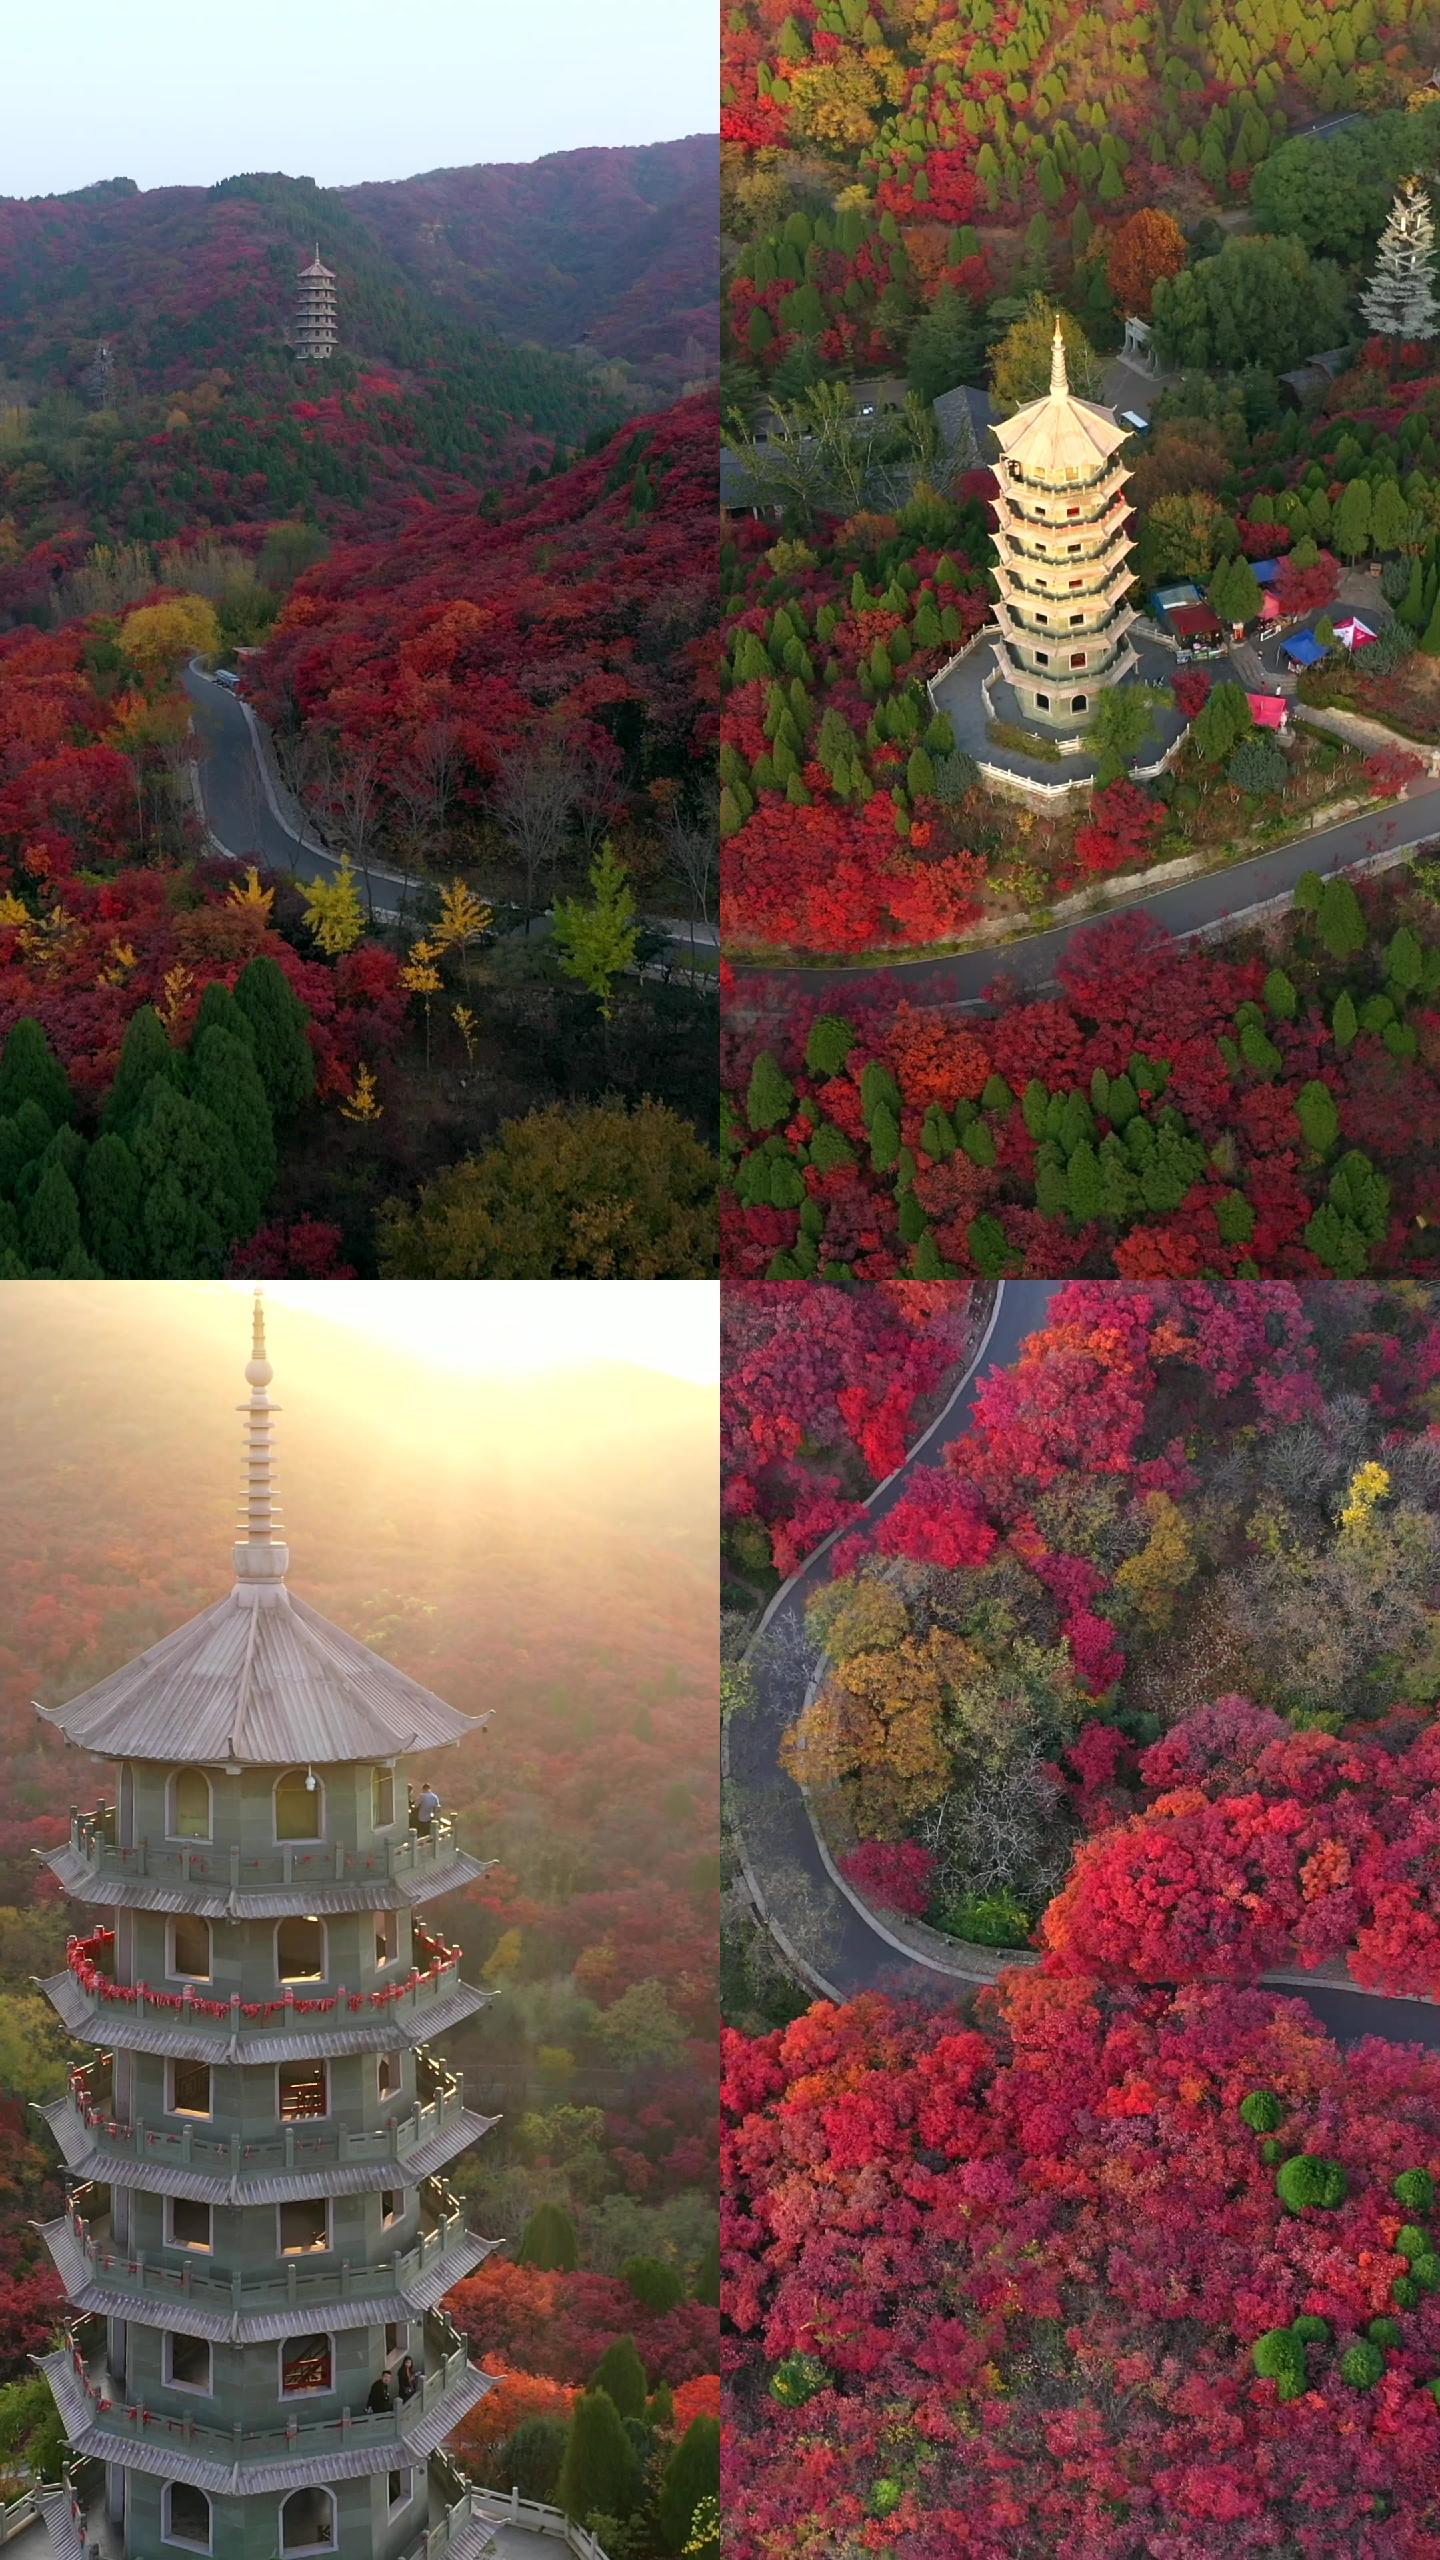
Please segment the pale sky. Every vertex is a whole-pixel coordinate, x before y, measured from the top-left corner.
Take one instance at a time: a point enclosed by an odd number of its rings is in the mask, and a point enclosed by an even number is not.
[[[325,1282],[278,1279],[264,1283],[264,1298],[278,1318],[266,1327],[271,1361],[282,1365],[283,1300],[421,1358],[475,1374],[518,1373],[601,1359],[629,1363],[710,1384],[718,1377],[719,1287],[707,1281]],[[232,1282],[228,1286],[251,1293],[252,1283]]]
[[[225,6],[187,0],[70,0],[60,12],[32,5],[4,12],[3,78],[9,111],[0,138],[0,196],[57,193],[120,174],[141,186],[211,184],[234,173],[277,170],[332,186],[403,177],[441,167],[523,160],[590,145],[640,144],[717,129],[718,43],[712,0],[372,0],[233,0]]]

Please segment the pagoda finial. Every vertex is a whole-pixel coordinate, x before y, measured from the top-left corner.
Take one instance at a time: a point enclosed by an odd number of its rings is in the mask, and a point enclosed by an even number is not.
[[[283,1539],[274,1470],[272,1417],[280,1408],[272,1404],[267,1392],[274,1374],[266,1353],[263,1295],[257,1287],[253,1297],[252,1352],[245,1373],[250,1389],[248,1404],[240,1408],[246,1418],[246,1496],[233,1556],[241,1591],[257,1593],[281,1585],[290,1558]]]
[[[1050,389],[1052,397],[1066,397],[1069,391],[1064,343],[1060,318],[1057,311],[1052,347],[1052,367]]]

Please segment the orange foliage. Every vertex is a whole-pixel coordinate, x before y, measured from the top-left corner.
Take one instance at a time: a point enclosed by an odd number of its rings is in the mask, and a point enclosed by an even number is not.
[[[579,2387],[562,2384],[547,2377],[506,2370],[497,2357],[486,2355],[480,2359],[482,2371],[500,2376],[496,2384],[462,2422],[448,2441],[458,2457],[478,2468],[484,2455],[505,2441],[527,2419],[554,2418],[566,2424]]]
[[[1183,233],[1171,215],[1152,208],[1142,208],[1119,225],[1111,238],[1107,261],[1107,276],[1118,310],[1150,320],[1153,288],[1158,279],[1179,273],[1186,263],[1188,253]]]
[[[709,2374],[698,2376],[674,2390],[675,2426],[677,2436],[683,2436],[690,2425],[699,2417],[719,2417],[721,2413],[720,2402],[720,2379],[718,2375]]]

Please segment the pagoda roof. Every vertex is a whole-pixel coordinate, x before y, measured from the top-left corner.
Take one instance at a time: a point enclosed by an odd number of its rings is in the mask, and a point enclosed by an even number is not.
[[[1041,479],[1063,479],[1067,471],[1089,473],[1109,459],[1128,438],[1129,431],[1119,423],[1111,410],[1075,397],[1069,390],[1063,340],[1057,317],[1053,344],[1050,392],[996,424],[993,431],[1005,459]]]
[[[301,277],[316,276],[333,280],[335,271],[330,270],[321,260],[317,243],[314,259],[300,273]]]
[[[284,1581],[290,1553],[282,1538],[273,1471],[271,1369],[265,1354],[263,1311],[257,1291],[248,1379],[246,1502],[233,1555],[238,1579],[226,1597],[61,1707],[38,1710],[76,1745],[110,1758],[244,1766],[283,1766],[386,1758],[456,1742],[483,1720],[465,1716],[290,1593]]]

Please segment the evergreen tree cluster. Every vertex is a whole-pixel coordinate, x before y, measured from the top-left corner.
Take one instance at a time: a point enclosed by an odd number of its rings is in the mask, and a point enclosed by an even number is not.
[[[187,1047],[175,1047],[153,1007],[139,1008],[128,1026],[116,1076],[93,1137],[82,1132],[68,1079],[36,1020],[24,1017],[13,1026],[0,1053],[0,1278],[203,1277],[222,1274],[232,1245],[258,1227],[277,1174],[276,1137],[313,1092],[314,1073],[305,1011],[274,960],[262,955],[248,963],[232,992],[216,981],[205,990]]]

